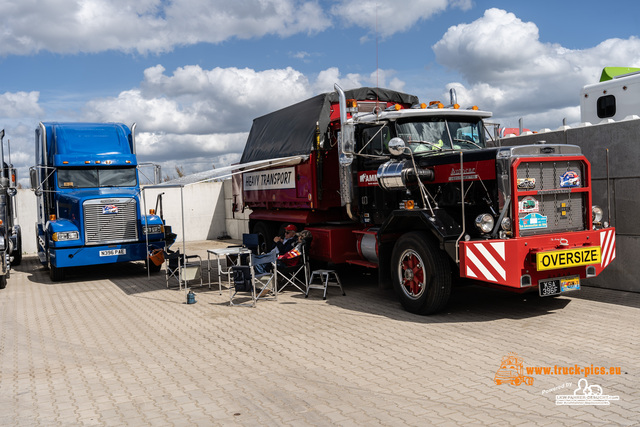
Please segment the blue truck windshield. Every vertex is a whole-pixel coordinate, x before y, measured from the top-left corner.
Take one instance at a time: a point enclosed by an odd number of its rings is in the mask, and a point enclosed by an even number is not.
[[[133,187],[137,186],[136,168],[129,167],[127,168],[58,168],[57,172],[59,188],[88,188],[111,187]]]
[[[397,135],[404,140],[407,145],[415,153],[439,151],[440,150],[463,150],[485,148],[485,143],[482,124],[481,120],[476,119],[456,121],[439,118],[429,118],[426,119],[397,122],[396,127]]]

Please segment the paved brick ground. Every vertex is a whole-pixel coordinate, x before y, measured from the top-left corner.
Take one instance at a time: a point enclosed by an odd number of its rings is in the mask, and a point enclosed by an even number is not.
[[[63,283],[50,283],[47,271],[33,258],[25,258],[0,294],[0,425],[74,426],[79,425],[122,426],[181,426],[244,425],[248,426],[403,425],[637,425],[640,418],[640,294],[587,288],[566,298],[540,299],[536,296],[520,296],[482,288],[466,287],[457,289],[446,313],[423,318],[403,311],[391,290],[377,289],[375,277],[353,269],[341,271],[347,297],[332,287],[325,302],[317,290],[306,299],[299,292],[287,291],[276,301],[261,301],[256,308],[228,307],[228,292],[195,288],[197,304],[186,306],[184,292],[165,286],[164,273],[148,279],[142,264],[81,269]],[[497,385],[492,381],[504,355],[517,351],[526,366],[621,366],[622,375],[590,375],[587,380],[602,387],[603,394],[620,397],[608,406],[556,406],[555,395],[572,393],[582,375],[533,375],[534,385]],[[204,256],[206,248],[228,242],[201,242],[188,246]],[[572,386],[543,393],[570,382]]]

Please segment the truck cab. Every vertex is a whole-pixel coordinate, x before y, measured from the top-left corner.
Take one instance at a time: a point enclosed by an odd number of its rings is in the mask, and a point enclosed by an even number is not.
[[[151,251],[165,248],[165,221],[153,212],[146,214],[142,211],[135,145],[135,125],[131,128],[119,123],[41,123],[36,130],[36,166],[31,168],[31,181],[37,197],[37,215],[36,232],[39,261],[48,267],[53,281],[64,280],[65,268],[78,266],[146,260]],[[159,267],[152,263],[147,264],[152,271],[158,271]]]

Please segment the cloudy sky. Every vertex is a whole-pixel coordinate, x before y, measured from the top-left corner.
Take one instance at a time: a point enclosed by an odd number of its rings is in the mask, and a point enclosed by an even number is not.
[[[19,168],[20,182],[27,187],[27,167],[33,164],[34,131],[39,121],[100,121],[137,122],[139,160],[161,163],[165,175],[175,175],[175,165],[191,173],[230,164],[239,160],[253,118],[331,89],[336,81],[346,88],[375,85],[413,93],[423,101],[446,99],[449,87],[455,87],[462,106],[475,104],[494,113],[494,120],[507,127],[517,127],[520,116],[528,129],[557,128],[565,117],[570,124],[579,121],[579,92],[583,85],[597,82],[603,66],[640,66],[640,47],[637,0],[618,0],[609,7],[600,1],[410,0],[93,0],[0,0],[0,125],[11,144],[11,162]]]

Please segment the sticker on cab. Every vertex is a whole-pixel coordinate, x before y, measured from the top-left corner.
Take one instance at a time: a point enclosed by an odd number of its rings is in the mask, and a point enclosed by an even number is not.
[[[517,181],[517,186],[519,190],[530,190],[534,189],[536,181],[536,179],[534,178],[518,178]]]
[[[539,212],[539,202],[534,197],[528,196],[519,201],[519,213],[524,213]]]
[[[564,188],[579,187],[580,185],[580,178],[577,172],[569,170],[560,176],[560,187]]]
[[[114,205],[105,205],[102,210],[102,213],[105,214],[117,214],[118,212],[118,207]]]
[[[524,230],[537,229],[547,228],[547,216],[540,215],[539,213],[531,213],[519,219],[519,226],[520,230]]]

